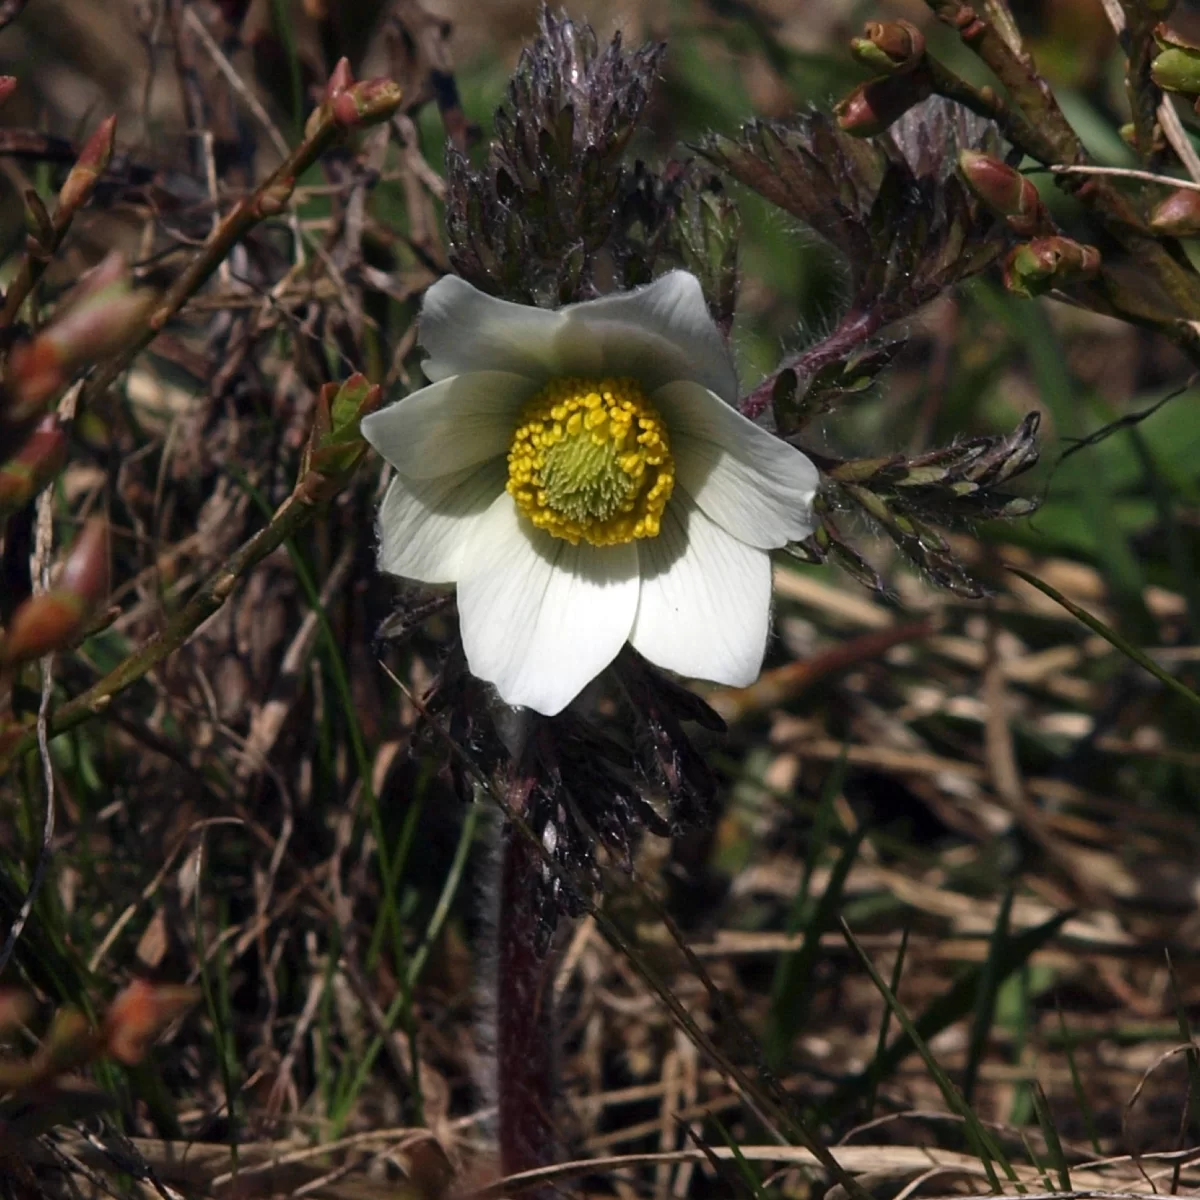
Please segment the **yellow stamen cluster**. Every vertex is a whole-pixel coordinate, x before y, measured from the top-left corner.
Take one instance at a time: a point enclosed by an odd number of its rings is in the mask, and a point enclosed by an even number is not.
[[[537,527],[577,545],[580,539],[601,547],[658,535],[662,514],[674,488],[674,467],[665,424],[636,381],[626,378],[557,378],[545,386],[523,407],[508,456],[509,479],[506,487],[522,513]]]

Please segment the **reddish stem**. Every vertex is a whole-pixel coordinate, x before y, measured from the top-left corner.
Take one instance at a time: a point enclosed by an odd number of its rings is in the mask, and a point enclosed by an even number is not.
[[[754,419],[770,406],[775,382],[783,371],[790,369],[796,372],[802,387],[821,368],[844,357],[879,330],[884,322],[882,315],[875,310],[851,311],[830,335],[784,364],[740,400],[738,407],[747,418]]]
[[[543,868],[541,857],[518,830],[507,827],[501,848],[496,1011],[496,1058],[501,1170],[505,1176],[552,1164],[557,1146],[552,1113],[555,1091],[555,1031],[552,990],[554,954],[538,954],[538,913],[535,899]],[[550,1195],[551,1188],[523,1193],[528,1197]]]

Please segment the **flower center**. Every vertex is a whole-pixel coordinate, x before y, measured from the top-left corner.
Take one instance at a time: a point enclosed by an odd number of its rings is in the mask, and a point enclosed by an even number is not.
[[[524,406],[509,450],[507,488],[520,510],[539,528],[576,545],[581,539],[598,546],[625,543],[659,534],[661,516],[674,487],[674,466],[664,422],[635,381],[627,378],[560,378],[551,381]]]

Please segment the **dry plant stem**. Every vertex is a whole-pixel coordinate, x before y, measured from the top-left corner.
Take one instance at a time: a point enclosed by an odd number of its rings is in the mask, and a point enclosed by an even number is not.
[[[1079,165],[1087,161],[1083,146],[1063,115],[1048,85],[1038,76],[1028,55],[1014,50],[995,28],[960,0],[926,0],[939,19],[951,26],[1006,87],[1016,108],[1025,116],[1021,124],[1009,123],[1006,130],[1020,148],[1047,165],[1060,164]],[[1200,278],[1173,258],[1164,245],[1145,231],[1144,221],[1126,197],[1101,179],[1092,179],[1073,191],[1079,200],[1092,209],[1135,260],[1153,272],[1165,292],[1180,310],[1180,316],[1192,321],[1200,319]],[[1125,311],[1124,288],[1110,275],[1106,277],[1114,306]],[[1029,126],[1035,130],[1034,141],[1025,141],[1018,133]],[[1194,357],[1195,346],[1168,330]]]
[[[1146,57],[1140,78],[1142,88],[1147,91],[1152,89],[1158,98],[1156,114],[1158,122],[1167,140],[1194,181],[1200,181],[1200,158],[1191,142],[1170,96],[1158,93],[1149,77],[1149,49],[1153,45],[1152,28],[1142,30],[1142,39],[1146,44]],[[1102,5],[1111,24],[1118,37],[1122,37],[1127,29],[1126,13],[1119,0],[1102,0]],[[1133,93],[1133,65],[1131,56],[1128,87],[1131,93],[1131,106],[1137,111]],[[1142,13],[1140,9],[1134,10],[1143,17],[1151,17],[1148,12]],[[1152,26],[1153,20],[1142,23]]]
[[[38,253],[26,252],[16,275],[5,294],[3,306],[0,310],[0,328],[7,328],[13,324],[22,306],[35,287],[49,265],[53,253],[61,244],[71,225],[75,210],[64,211],[60,208],[53,214],[52,221],[53,236],[50,244],[42,247]]]
[[[518,830],[508,825],[502,833],[497,925],[496,1028],[496,1079],[500,1164],[504,1176],[548,1165],[555,1161],[557,1144],[552,1117],[555,1095],[555,1035],[553,982],[557,957],[552,951],[543,956],[537,950],[538,913],[534,902],[542,870],[541,857]],[[509,794],[523,808],[531,787],[528,780]],[[553,1191],[542,1189],[527,1195],[550,1198]]]
[[[1052,160],[1056,154],[1055,147],[1021,110],[1011,105],[990,88],[977,88],[962,79],[931,56],[926,56],[926,62],[934,92],[956,102],[997,124],[1008,140],[1033,152],[1035,157]]]
[[[83,398],[85,404],[97,400],[118,377],[219,267],[233,248],[263,219],[279,214],[285,206],[298,179],[337,138],[339,130],[331,115],[327,116],[250,196],[240,201],[213,231],[200,251],[166,292],[148,320],[147,327],[131,346],[102,365],[91,378]]]
[[[56,811],[53,764],[49,754],[48,715],[53,686],[53,652],[41,658],[41,695],[36,721],[36,738],[43,777],[46,805],[41,845],[26,895],[0,947],[0,977],[3,972],[30,915],[50,860],[55,827]],[[49,561],[52,548],[53,528],[53,492],[46,491],[39,499],[34,575],[37,591],[44,592],[50,586]]]
[[[1022,37],[1014,16],[1005,0],[982,0],[981,5],[987,19],[1014,54],[1021,58],[1024,53]]]
[[[1122,178],[1159,185],[1167,188],[1200,191],[1200,180],[1186,180],[1133,168],[1111,167],[1084,165],[1061,165],[1055,164],[1046,168],[1052,173],[1058,175],[1073,174],[1103,176]]]
[[[241,547],[213,574],[164,628],[89,689],[61,706],[48,721],[48,736],[56,736],[101,712],[111,703],[113,697],[138,680],[185,643],[195,630],[227,601],[239,578],[301,529],[310,520],[317,506],[332,496],[345,480],[309,471],[277,511],[268,525]],[[4,773],[11,759],[28,751],[36,744],[36,731],[25,731],[8,751],[0,749],[0,776]]]
[[[1014,49],[992,24],[979,18],[973,9],[959,0],[926,0],[941,21],[956,29],[965,44],[975,52],[1005,86],[1017,107],[1021,109],[1030,124],[1036,128],[1039,142],[1050,152],[1047,161],[1081,162],[1085,156],[1081,143],[1059,108],[1049,87],[1038,76],[1028,55]]]

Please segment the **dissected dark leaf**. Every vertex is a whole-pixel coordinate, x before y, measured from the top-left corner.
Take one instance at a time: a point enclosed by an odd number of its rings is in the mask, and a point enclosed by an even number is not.
[[[1006,231],[963,184],[955,172],[960,149],[1001,151],[995,127],[958,106],[935,96],[909,109],[881,136],[866,140],[841,131],[830,117],[815,112],[784,123],[755,122],[745,128],[739,140],[714,136],[700,150],[713,162],[821,235],[846,259],[851,278],[850,312],[874,312],[882,323],[908,315],[952,285],[979,272],[996,259],[1006,246]]]

